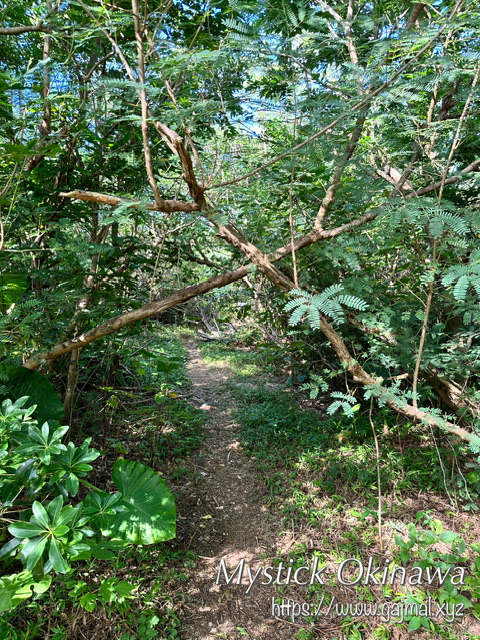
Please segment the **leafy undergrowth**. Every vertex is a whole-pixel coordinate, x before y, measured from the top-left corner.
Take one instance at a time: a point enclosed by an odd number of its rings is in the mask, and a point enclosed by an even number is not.
[[[73,570],[64,576],[57,576],[48,592],[30,599],[9,613],[3,613],[0,622],[0,638],[7,640],[78,640],[86,638],[98,638],[102,640],[173,640],[178,637],[179,619],[177,613],[183,598],[182,591],[196,560],[195,555],[187,550],[177,548],[175,541],[155,545],[132,547],[119,553],[105,551],[105,558],[76,563]],[[204,439],[205,415],[180,396],[190,387],[185,367],[186,355],[181,341],[165,330],[160,336],[150,335],[148,348],[143,348],[140,341],[131,340],[113,383],[92,385],[92,374],[88,379],[91,390],[81,396],[82,405],[76,408],[77,419],[71,433],[79,439],[85,435],[93,436],[92,444],[103,451],[90,477],[93,483],[108,490],[109,471],[119,456],[141,461],[158,471],[171,487],[191,473],[191,461]]]
[[[327,604],[333,599],[352,602],[387,602],[391,605],[425,601],[430,597],[447,605],[463,604],[466,617],[451,623],[423,616],[408,615],[401,621],[344,616],[336,620],[337,628],[327,638],[355,640],[400,638],[413,631],[420,638],[480,638],[480,626],[473,615],[480,616],[478,601],[480,590],[479,528],[476,521],[480,484],[475,457],[463,446],[454,444],[442,435],[408,423],[399,423],[387,412],[377,412],[372,419],[380,446],[379,467],[368,409],[352,419],[327,416],[315,410],[303,408],[300,392],[258,377],[262,360],[250,352],[247,359],[254,375],[248,376],[243,369],[228,385],[228,391],[236,397],[241,441],[245,451],[255,462],[269,490],[268,506],[282,515],[284,524],[296,541],[286,556],[276,560],[291,563],[293,567],[311,564],[316,556],[320,563],[336,567],[347,558],[359,558],[365,567],[372,556],[378,566],[390,561],[411,566],[420,560],[426,566],[464,566],[473,572],[466,585],[457,589],[450,584],[429,588],[394,585],[375,586],[360,584],[343,588],[335,578],[324,586],[315,585],[295,595],[281,587],[278,595]],[[318,638],[315,630],[320,620],[306,617],[294,637],[299,640]],[[227,349],[208,346],[203,351],[211,352],[241,367],[246,356],[226,353]],[[378,468],[380,474],[382,535],[381,546],[378,531]]]

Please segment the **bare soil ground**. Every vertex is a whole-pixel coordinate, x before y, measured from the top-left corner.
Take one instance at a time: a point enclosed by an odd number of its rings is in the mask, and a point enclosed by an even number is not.
[[[185,345],[190,353],[189,373],[192,383],[191,401],[209,414],[209,433],[201,451],[199,474],[203,481],[193,481],[182,487],[181,495],[177,501],[181,541],[200,556],[200,561],[191,576],[183,610],[183,626],[180,631],[181,640],[208,640],[250,638],[257,640],[291,640],[295,630],[287,623],[273,618],[271,601],[276,591],[271,587],[256,586],[246,595],[247,584],[216,585],[216,580],[221,560],[224,559],[228,569],[233,570],[242,558],[253,568],[271,564],[268,559],[290,547],[289,533],[279,534],[280,524],[269,517],[262,500],[265,489],[249,459],[242,452],[236,434],[236,425],[231,419],[232,399],[217,391],[232,376],[227,365],[211,365],[204,363],[193,341]]]

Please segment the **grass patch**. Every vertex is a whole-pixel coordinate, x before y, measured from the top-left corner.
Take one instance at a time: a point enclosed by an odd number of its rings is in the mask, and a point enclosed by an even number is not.
[[[240,377],[254,375],[258,375],[262,372],[262,368],[258,353],[247,349],[233,349],[230,345],[215,341],[213,342],[201,342],[199,345],[202,357],[207,363],[216,363],[223,362],[227,363],[235,374]]]
[[[128,457],[142,461],[157,469],[168,479],[169,475],[175,472],[177,466],[184,466],[190,456],[194,455],[201,445],[205,435],[205,412],[197,409],[187,401],[181,398],[169,398],[164,404],[156,405],[152,396],[152,405],[138,404],[133,403],[125,418],[116,424],[116,436],[108,438],[107,446],[111,449],[123,453]]]
[[[231,385],[239,403],[237,418],[241,425],[241,440],[246,450],[270,476],[268,481],[273,498],[294,494],[284,505],[285,510],[289,503],[288,517],[312,519],[312,510],[319,501],[323,504],[320,513],[328,505],[342,510],[344,500],[360,500],[368,509],[377,498],[377,471],[372,429],[367,415],[359,415],[353,419],[326,417],[313,410],[302,410],[293,394],[287,391]],[[375,419],[377,434],[388,429],[388,434],[381,434],[381,488],[383,494],[396,495],[400,498],[402,493],[433,491],[444,497],[454,492],[461,477],[457,463],[464,453],[462,447],[454,448],[440,445],[437,450],[411,425],[394,426],[388,414],[378,413]],[[470,482],[470,493],[473,500],[478,495],[475,483]],[[445,463],[448,459],[450,466],[445,474]]]
[[[135,547],[117,555],[114,561],[107,563],[97,560],[86,563],[64,576],[58,576],[48,593],[30,600],[11,612],[3,613],[0,622],[0,638],[7,640],[80,640],[86,637],[107,640],[175,640],[178,636],[179,619],[175,610],[182,586],[188,579],[188,573],[196,562],[193,554],[175,551],[166,545],[155,545],[155,547]]]
[[[267,504],[282,515],[283,525],[294,534],[297,542],[285,556],[275,559],[296,566],[311,565],[316,556],[324,564],[337,564],[348,558],[359,558],[366,565],[372,556],[381,564],[385,551],[401,565],[400,551],[394,537],[400,531],[408,542],[407,526],[422,511],[426,521],[416,527],[441,527],[440,518],[446,530],[452,526],[465,536],[470,563],[478,561],[477,538],[468,531],[472,521],[467,512],[476,509],[480,490],[476,473],[469,472],[467,464],[475,464],[472,455],[464,446],[454,445],[440,433],[435,433],[436,445],[422,427],[404,423],[396,424],[394,416],[385,410],[375,413],[374,424],[381,447],[380,466],[384,551],[379,553],[377,465],[372,428],[367,412],[358,414],[353,418],[331,417],[301,406],[301,395],[291,389],[266,387],[262,380],[256,385],[241,378],[228,382],[228,390],[237,400],[236,420],[240,423],[240,437],[244,450],[254,461],[269,490]],[[431,596],[435,600],[454,602],[458,594],[442,588],[414,588],[412,596],[407,595],[408,587],[372,587],[359,584],[345,591],[333,575],[328,584],[307,586],[299,595],[279,587],[277,596],[327,604],[334,595],[338,602],[406,602],[413,596],[420,603]],[[393,619],[389,624],[378,624],[380,620],[359,621],[353,617],[339,617],[337,621],[339,635],[327,636],[336,639],[386,639],[396,637],[392,630],[400,625],[406,634],[408,625],[421,624],[410,617],[401,623]],[[454,640],[480,637],[465,631],[459,624],[425,619],[421,622],[429,636]],[[317,619],[303,620],[294,637],[300,640],[314,638]],[[410,563],[423,558],[423,562],[437,562],[435,548],[427,546],[416,552],[405,562]],[[462,589],[467,602],[475,602],[479,572],[474,570],[471,585]],[[457,565],[467,562],[462,554],[450,551],[441,559]],[[458,525],[463,516],[464,527]]]

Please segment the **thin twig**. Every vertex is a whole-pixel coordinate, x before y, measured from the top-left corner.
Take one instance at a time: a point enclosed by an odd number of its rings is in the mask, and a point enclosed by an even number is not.
[[[446,183],[448,173],[453,156],[459,145],[461,130],[468,111],[469,106],[474,94],[474,90],[480,77],[480,64],[478,67],[471,86],[471,90],[468,96],[461,114],[454,139],[451,146],[445,169],[442,176],[438,198],[438,202],[440,202],[443,194],[443,190]]]
[[[154,175],[149,137],[148,128],[148,122],[149,110],[146,91],[146,86],[145,63],[143,49],[143,33],[144,29],[140,22],[139,9],[139,5],[138,0],[132,0],[132,8],[134,20],[135,36],[137,48],[138,70],[139,80],[141,84],[139,92],[141,107],[141,126],[145,166],[148,179],[151,188],[156,202],[159,206],[163,206],[163,199],[160,194]]]
[[[372,418],[373,402],[373,398],[371,398],[369,413],[369,419],[374,437],[376,454],[377,479],[378,491],[378,509],[377,513],[378,527],[378,533],[380,550],[383,554],[382,522],[382,500],[381,483],[380,460],[380,451],[378,439],[375,428]]]

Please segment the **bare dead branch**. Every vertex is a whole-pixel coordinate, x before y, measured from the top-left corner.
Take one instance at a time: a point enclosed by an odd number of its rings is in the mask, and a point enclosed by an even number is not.
[[[111,334],[129,325],[157,314],[213,289],[225,286],[242,278],[247,275],[251,265],[246,265],[235,270],[225,273],[200,283],[184,288],[161,300],[152,302],[137,309],[132,310],[115,317],[70,340],[65,341],[55,346],[49,351],[33,355],[24,362],[24,366],[29,369],[37,369],[43,360],[51,361],[78,348],[84,347],[98,339]]]
[[[191,157],[186,148],[180,135],[165,125],[158,121],[154,121],[153,124],[164,141],[174,154],[179,157],[183,170],[183,177],[189,189],[191,195],[194,200],[204,208],[206,205],[204,194],[205,188],[201,187],[197,181]]]
[[[82,0],[77,1],[87,14],[98,26],[100,30],[110,43],[119,57],[124,67],[129,78],[132,82],[136,82],[132,67],[130,65],[126,59],[121,49],[118,44],[108,31],[104,29],[99,25],[98,21],[95,16],[88,7],[84,4]]]
[[[443,174],[439,191],[438,200],[440,202],[450,166],[454,155],[460,143],[460,137],[463,124],[464,121],[467,116],[469,106],[474,94],[474,91],[480,77],[480,64],[477,68],[471,87],[471,90],[464,105],[461,116],[459,120],[453,142],[452,143]]]
[[[49,99],[51,81],[49,65],[45,64],[43,71],[43,83],[42,87],[43,107],[43,119],[39,127],[40,139],[37,148],[40,152],[31,157],[25,164],[25,171],[31,171],[43,160],[44,156],[40,150],[46,144],[46,140],[51,133],[51,117],[52,113],[51,106]],[[50,57],[51,53],[51,45],[52,39],[49,34],[44,38],[43,45],[43,51],[42,60],[46,63]],[[51,0],[47,0],[46,5],[49,15],[52,11]]]
[[[426,423],[427,425],[445,429],[452,435],[456,436],[467,442],[474,442],[480,445],[480,439],[474,434],[462,428],[451,422],[440,420],[436,417],[429,414],[418,408],[395,399],[390,396],[387,400],[386,404],[397,412],[414,421]],[[344,341],[341,337],[329,324],[323,317],[319,328],[329,341],[332,347],[342,363],[346,364],[348,370],[355,381],[365,386],[372,386],[381,383],[382,379],[376,379],[369,375],[352,356],[349,351]]]
[[[423,11],[427,5],[423,3],[414,3],[406,24],[405,29],[407,31],[411,30],[415,25],[418,19]]]
[[[82,190],[75,190],[70,192],[63,192],[59,194],[62,197],[94,202],[115,206],[123,205],[144,207],[145,203],[138,201],[130,201],[124,198]],[[168,213],[178,211],[191,212],[200,210],[200,206],[194,203],[176,200],[162,200],[162,204],[151,203],[146,206],[147,210],[158,211]]]
[[[367,113],[367,109],[364,108],[358,118],[355,127],[351,135],[350,140],[340,160],[335,167],[331,183],[327,190],[315,219],[314,226],[314,231],[322,231],[324,218],[332,203],[336,192],[340,184],[342,176],[347,166],[348,162],[353,155],[355,151],[366,121]]]
[[[410,198],[420,196],[429,193],[438,189],[443,185],[447,185],[456,183],[463,179],[463,177],[467,174],[477,170],[480,166],[480,159],[477,159],[469,165],[460,171],[460,173],[455,176],[450,177],[436,182],[419,189],[412,193],[407,194],[403,197]]]

